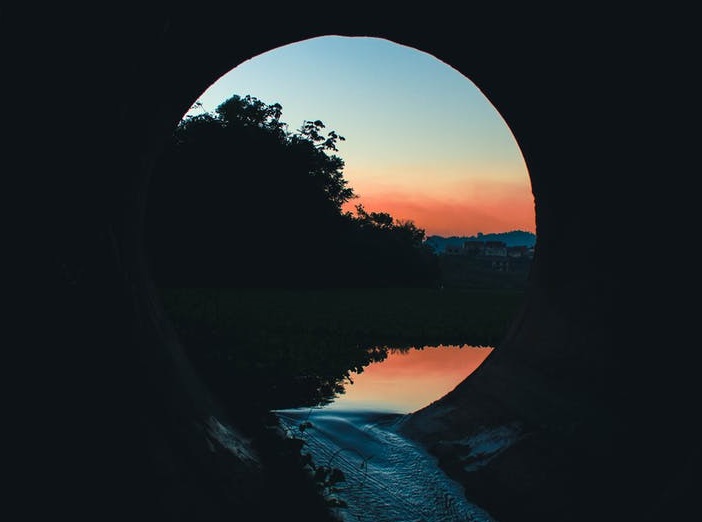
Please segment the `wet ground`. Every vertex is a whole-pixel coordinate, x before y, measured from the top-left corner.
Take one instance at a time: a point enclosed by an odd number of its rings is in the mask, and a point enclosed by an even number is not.
[[[404,414],[338,409],[327,410],[323,409],[291,409],[276,412],[282,424],[289,434],[304,441],[302,453],[309,453],[314,465],[338,469],[343,473],[344,480],[336,483],[337,491],[330,492],[331,496],[345,503],[346,507],[334,509],[342,521],[374,522],[496,522],[489,514],[467,500],[460,486],[439,469],[436,459],[415,443],[403,437],[395,429]]]
[[[301,454],[309,456],[311,468],[321,473],[320,477],[328,479],[324,491],[326,498],[343,506],[334,508],[335,514],[343,521],[365,522],[495,522],[489,514],[465,498],[462,487],[441,470],[436,459],[417,443],[402,435],[398,427],[408,415],[446,394],[476,368],[489,354],[492,348],[447,346],[405,350],[392,350],[383,361],[371,364],[360,373],[353,374],[343,393],[324,407],[282,409],[275,412],[287,435],[302,442]],[[485,441],[470,441],[465,451],[478,451],[484,456]]]

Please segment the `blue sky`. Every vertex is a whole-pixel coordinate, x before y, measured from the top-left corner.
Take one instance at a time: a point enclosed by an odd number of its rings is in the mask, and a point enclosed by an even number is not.
[[[360,197],[353,204],[362,203],[368,211],[390,212],[397,219],[411,219],[428,234],[469,235],[517,229],[535,231],[533,199],[527,169],[517,143],[504,120],[475,84],[439,59],[424,52],[379,38],[326,36],[286,45],[251,58],[221,77],[198,98],[205,110],[210,111],[233,94],[253,96],[268,104],[280,103],[283,108],[282,119],[293,132],[306,120],[323,120],[328,130],[335,130],[347,139],[339,144],[339,154],[345,161],[345,178]]]

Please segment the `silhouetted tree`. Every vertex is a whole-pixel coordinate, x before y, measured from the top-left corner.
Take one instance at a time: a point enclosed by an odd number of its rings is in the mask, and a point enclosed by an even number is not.
[[[344,161],[335,154],[329,155],[327,151],[338,152],[337,141],[345,141],[344,137],[332,130],[325,135],[321,132],[326,126],[319,120],[312,121],[306,120],[296,134],[288,135],[288,145],[308,161],[311,176],[319,182],[330,201],[334,203],[339,211],[345,202],[357,197],[352,188],[348,187],[348,183],[343,176]]]
[[[234,95],[218,106],[214,112],[188,116],[181,121],[165,148],[152,177],[146,216],[147,244],[155,279],[161,284],[169,286],[301,286],[404,284],[411,279],[425,281],[427,270],[420,269],[416,258],[425,256],[420,247],[425,234],[412,223],[396,223],[388,213],[367,213],[359,206],[356,217],[342,211],[342,206],[357,196],[343,175],[344,161],[337,155],[338,143],[345,138],[333,130],[326,132],[322,120],[306,120],[296,132],[288,132],[280,104],[267,105],[254,97]]]

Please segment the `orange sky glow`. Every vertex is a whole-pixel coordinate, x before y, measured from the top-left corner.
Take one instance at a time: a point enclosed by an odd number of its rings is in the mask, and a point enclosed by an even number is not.
[[[529,180],[525,177],[521,182],[501,183],[495,181],[479,183],[472,180],[432,186],[430,180],[416,184],[414,189],[409,183],[401,187],[380,187],[376,184],[367,190],[362,181],[351,185],[359,197],[348,202],[342,210],[353,212],[356,205],[362,204],[367,212],[386,212],[398,220],[410,220],[426,231],[426,235],[455,236],[470,236],[479,233],[496,233],[519,230],[535,233],[535,208]]]
[[[407,413],[417,410],[442,397],[449,392],[480,366],[492,351],[493,347],[449,346],[429,347],[404,353],[397,351],[389,353],[387,359],[380,363],[368,365],[361,374],[352,374],[353,384],[346,385],[345,391],[329,408],[362,408],[367,405],[375,409],[386,409]]]
[[[410,220],[426,231],[426,235],[455,236],[471,236],[479,233],[496,233],[514,230],[522,230],[535,233],[533,203],[517,195],[511,196],[504,194],[501,200],[488,200],[472,202],[435,202],[427,198],[413,197],[403,197],[392,194],[378,194],[371,196],[358,198],[347,204],[343,209],[353,211],[355,205],[362,204],[367,212],[385,212],[400,220]]]
[[[368,212],[385,212],[400,220],[411,220],[428,235],[465,236],[521,230],[535,233],[535,213],[529,175],[519,147],[506,122],[477,85],[442,60],[425,52],[379,38],[343,37],[330,35],[287,44],[250,58],[224,75],[198,98],[200,105],[193,112],[211,111],[233,94],[254,96],[266,103],[281,103],[283,120],[292,132],[306,120],[318,118],[345,138],[339,145],[338,155],[344,160],[343,176],[360,198],[348,203],[343,210],[351,210],[360,202]]]

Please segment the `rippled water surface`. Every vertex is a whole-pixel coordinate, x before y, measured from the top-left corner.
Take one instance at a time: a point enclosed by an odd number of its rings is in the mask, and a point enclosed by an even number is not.
[[[496,522],[490,515],[466,499],[460,486],[439,469],[434,458],[418,445],[400,435],[396,428],[406,415],[438,399],[458,384],[478,366],[490,352],[491,348],[457,347],[428,347],[423,349],[391,353],[385,361],[370,365],[360,374],[352,376],[353,384],[347,385],[345,393],[323,408],[278,410],[277,415],[291,435],[304,440],[303,452],[310,453],[314,465],[335,468],[342,470],[345,480],[337,484],[339,490],[333,494],[348,505],[336,511],[343,521],[394,522]]]

